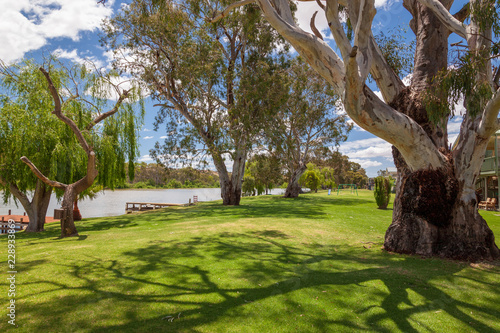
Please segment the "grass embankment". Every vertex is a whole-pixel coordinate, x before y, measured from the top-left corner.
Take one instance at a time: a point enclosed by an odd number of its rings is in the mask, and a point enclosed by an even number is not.
[[[390,254],[381,250],[385,230],[390,223],[392,210],[376,210],[372,192],[359,191],[359,196],[343,193],[339,196],[323,193],[303,195],[294,200],[271,196],[244,198],[240,207],[224,207],[218,202],[202,203],[194,207],[174,209],[108,218],[87,219],[77,224],[81,237],[77,238],[59,239],[59,227],[55,224],[48,225],[45,234],[17,234],[17,271],[16,320],[19,332],[338,332],[496,332],[500,331],[500,268],[497,263],[473,265],[442,260]],[[500,219],[495,212],[483,212],[489,224],[500,239]],[[7,304],[7,280],[1,279],[1,304]],[[2,306],[1,332],[7,327],[6,307]],[[5,237],[1,237],[0,247],[6,249]],[[8,270],[2,259],[2,272]]]

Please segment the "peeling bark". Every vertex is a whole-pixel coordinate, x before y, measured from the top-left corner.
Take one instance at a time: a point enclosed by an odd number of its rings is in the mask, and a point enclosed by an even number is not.
[[[392,149],[398,170],[398,183],[397,194],[394,204],[393,222],[386,232],[384,246],[386,250],[400,253],[415,254],[427,257],[436,256],[447,258],[472,261],[483,260],[492,260],[500,256],[500,252],[495,243],[494,235],[482,217],[478,213],[475,202],[465,202],[461,194],[467,190],[455,177],[452,164],[448,165],[448,169],[434,170],[423,170],[410,173],[397,149]]]

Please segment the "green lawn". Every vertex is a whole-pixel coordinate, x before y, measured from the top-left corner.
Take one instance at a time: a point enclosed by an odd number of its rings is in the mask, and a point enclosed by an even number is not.
[[[372,192],[360,191],[358,197],[345,191],[339,195],[323,193],[302,195],[297,199],[285,199],[275,196],[244,198],[240,207],[223,207],[220,202],[202,203],[194,207],[173,209],[107,218],[88,219],[77,223],[80,238],[59,239],[59,225],[50,223],[45,234],[16,234],[17,281],[16,310],[17,332],[316,332],[500,332],[500,263],[473,265],[442,260],[390,254],[381,250],[385,231],[390,223],[392,210],[377,210]],[[8,286],[3,277],[0,282],[2,306],[0,332],[9,327],[6,307]],[[484,217],[500,240],[500,212],[483,212]],[[1,254],[6,258],[7,239],[3,235],[0,239]],[[0,267],[6,277],[8,269],[4,258]]]

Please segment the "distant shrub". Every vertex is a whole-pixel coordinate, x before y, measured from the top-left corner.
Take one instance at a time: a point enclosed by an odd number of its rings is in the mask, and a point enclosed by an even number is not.
[[[175,179],[171,179],[166,185],[166,188],[175,189],[184,187],[183,186],[183,184],[179,181]]]
[[[133,188],[136,189],[146,189],[151,187],[145,182],[138,182],[134,184],[133,183]]]
[[[374,193],[375,199],[379,209],[386,209],[389,203],[391,195],[391,190],[392,184],[391,179],[379,176],[374,179],[374,186],[375,184]]]

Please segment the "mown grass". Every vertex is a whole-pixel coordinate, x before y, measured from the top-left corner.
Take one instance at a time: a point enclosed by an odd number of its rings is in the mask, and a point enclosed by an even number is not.
[[[377,210],[371,192],[359,190],[359,196],[346,193],[328,195],[324,193],[302,195],[299,199],[285,199],[274,196],[244,198],[240,207],[224,207],[218,202],[202,203],[194,207],[173,209],[107,218],[88,219],[77,223],[80,238],[59,239],[59,225],[51,223],[44,234],[17,234],[16,319],[18,332],[359,332],[500,332],[500,263],[471,264],[387,253],[381,250],[385,231],[390,223],[392,210]],[[483,212],[495,235],[500,238],[500,218],[497,212]],[[2,304],[7,304],[7,283],[3,278],[0,284]],[[4,305],[0,331],[10,327]],[[0,248],[7,249],[5,237],[0,237]],[[6,260],[2,260],[2,271],[7,272]]]

